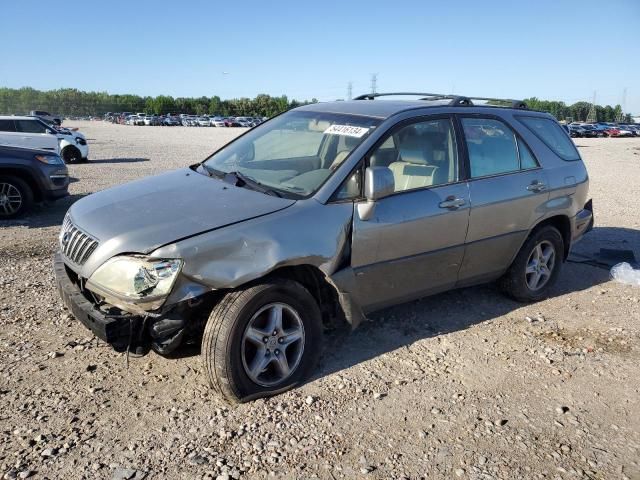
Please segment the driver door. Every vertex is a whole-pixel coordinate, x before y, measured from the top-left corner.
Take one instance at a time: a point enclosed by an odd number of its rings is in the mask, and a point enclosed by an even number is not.
[[[369,163],[390,168],[394,178],[394,194],[376,201],[374,213],[369,219],[362,220],[355,205],[352,241],[352,266],[355,275],[359,302],[365,311],[369,311],[452,288],[456,283],[464,252],[470,205],[468,188],[465,182],[459,182],[459,162],[452,118],[447,117],[423,117],[418,121],[396,127],[369,156]]]

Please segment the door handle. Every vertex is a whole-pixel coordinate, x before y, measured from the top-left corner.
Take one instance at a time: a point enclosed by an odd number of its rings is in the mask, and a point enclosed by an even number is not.
[[[526,187],[528,191],[536,192],[540,192],[546,189],[546,185],[538,181],[535,181]]]
[[[457,198],[453,196],[449,196],[443,201],[439,203],[439,207],[442,208],[452,209],[456,209],[466,204],[465,200],[461,198]]]

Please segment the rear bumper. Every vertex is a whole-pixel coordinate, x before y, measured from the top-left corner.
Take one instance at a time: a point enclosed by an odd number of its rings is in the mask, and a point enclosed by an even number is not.
[[[593,204],[591,199],[585,205],[583,209],[579,211],[574,220],[574,226],[572,234],[572,241],[575,242],[581,239],[584,234],[592,230],[594,223]]]

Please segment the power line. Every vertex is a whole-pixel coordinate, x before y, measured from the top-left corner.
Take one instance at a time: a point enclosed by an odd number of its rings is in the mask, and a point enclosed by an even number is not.
[[[377,89],[377,73],[373,73],[372,75],[371,73],[371,93],[374,94],[376,93]]]
[[[594,91],[591,106],[586,119],[586,122],[591,123],[593,123],[597,121],[596,107],[596,91]]]

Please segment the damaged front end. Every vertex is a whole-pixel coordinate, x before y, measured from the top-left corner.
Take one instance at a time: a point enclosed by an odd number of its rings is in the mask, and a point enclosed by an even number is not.
[[[199,338],[210,310],[218,295],[214,291],[204,294],[200,290],[198,295],[184,295],[184,299],[170,305],[149,311],[142,310],[142,305],[124,308],[114,296],[105,296],[103,290],[87,288],[87,280],[82,278],[64,263],[61,253],[57,253],[54,258],[54,267],[58,289],[65,305],[79,321],[99,338],[112,346],[118,352],[129,351],[142,355],[152,349],[158,353],[165,355],[170,353],[183,344]]]

